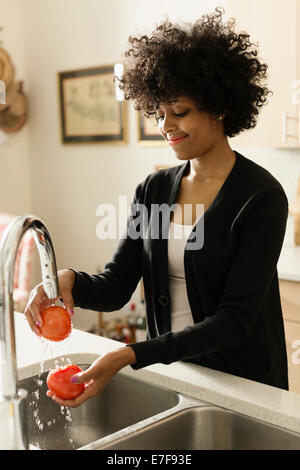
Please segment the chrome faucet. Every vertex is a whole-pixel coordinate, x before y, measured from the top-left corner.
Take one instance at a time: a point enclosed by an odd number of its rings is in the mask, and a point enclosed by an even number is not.
[[[17,372],[14,315],[13,288],[15,262],[19,245],[25,233],[29,230],[31,231],[39,252],[44,289],[49,299],[57,298],[59,293],[55,255],[52,242],[46,226],[39,218],[33,215],[15,217],[5,230],[0,241],[0,361],[1,365],[0,384],[0,449],[11,450],[17,450],[28,449],[28,439],[24,417],[26,390],[17,390]]]

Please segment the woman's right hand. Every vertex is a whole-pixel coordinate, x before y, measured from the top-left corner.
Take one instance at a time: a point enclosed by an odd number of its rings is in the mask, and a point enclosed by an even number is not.
[[[75,279],[75,273],[68,269],[64,269],[57,272],[59,291],[59,296],[54,299],[49,299],[46,294],[43,287],[43,283],[38,284],[30,293],[29,299],[25,309],[24,313],[33,332],[40,336],[40,331],[38,326],[42,325],[42,320],[40,312],[57,300],[61,298],[69,314],[73,315],[74,302],[72,295],[72,291]]]

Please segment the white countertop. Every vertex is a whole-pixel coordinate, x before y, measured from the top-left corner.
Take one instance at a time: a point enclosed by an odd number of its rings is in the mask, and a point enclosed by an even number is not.
[[[157,364],[135,371],[129,366],[118,373],[123,373],[204,401],[295,431],[300,433],[300,395],[275,388],[196,365],[179,362],[168,365]],[[120,347],[121,343],[74,329],[69,338],[59,343],[48,343],[39,339],[31,331],[23,314],[15,313],[18,377],[22,379],[50,369],[54,366],[56,357],[70,358],[73,363],[77,364],[90,363],[100,354]],[[43,369],[40,367],[43,362]]]

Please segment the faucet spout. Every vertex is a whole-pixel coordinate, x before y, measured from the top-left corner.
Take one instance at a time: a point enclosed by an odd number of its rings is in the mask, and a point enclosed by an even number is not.
[[[30,230],[36,243],[40,258],[42,277],[45,292],[49,299],[53,299],[59,296],[56,261],[53,245],[48,231],[44,223],[37,217],[33,215],[18,216],[11,222],[4,232],[0,242],[0,347],[2,390],[2,402],[5,401],[10,404],[18,400],[19,395],[17,389],[17,371],[14,317],[13,284],[15,263],[19,245],[25,233]],[[22,432],[19,428],[14,435],[21,435]],[[20,443],[20,448],[24,448],[24,444]],[[15,443],[13,448],[18,448]],[[22,396],[24,399],[24,392]]]

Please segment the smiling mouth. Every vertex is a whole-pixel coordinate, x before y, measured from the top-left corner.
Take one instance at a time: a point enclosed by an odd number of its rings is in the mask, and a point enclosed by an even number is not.
[[[188,135],[174,139],[169,140],[169,138],[167,141],[169,145],[174,146],[182,142],[187,136]]]

